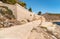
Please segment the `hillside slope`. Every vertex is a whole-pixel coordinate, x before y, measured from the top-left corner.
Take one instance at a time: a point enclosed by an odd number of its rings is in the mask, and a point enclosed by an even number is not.
[[[47,21],[56,22],[60,22],[60,14],[51,14],[47,13],[49,14],[45,14],[41,15],[44,16],[46,20]]]

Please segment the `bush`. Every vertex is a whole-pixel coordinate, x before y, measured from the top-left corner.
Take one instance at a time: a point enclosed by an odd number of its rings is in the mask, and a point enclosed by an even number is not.
[[[26,3],[22,2],[18,2],[19,6],[20,4],[21,6],[26,8]]]

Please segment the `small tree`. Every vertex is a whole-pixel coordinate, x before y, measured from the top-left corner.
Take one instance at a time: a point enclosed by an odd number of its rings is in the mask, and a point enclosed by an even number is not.
[[[40,12],[39,10],[38,15],[41,15],[41,11]]]
[[[26,8],[26,3],[24,2],[20,2],[22,1],[18,2],[18,4],[22,5],[21,6]]]
[[[32,8],[27,9],[31,12],[32,12]]]

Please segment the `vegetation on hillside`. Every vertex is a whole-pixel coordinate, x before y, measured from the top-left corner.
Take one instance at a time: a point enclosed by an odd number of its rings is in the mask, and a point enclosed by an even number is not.
[[[13,4],[14,4],[18,1],[16,0],[0,0],[1,1],[4,3]]]
[[[22,5],[21,6],[26,8],[26,3],[24,2],[20,2],[22,1],[18,2],[18,4]]]
[[[26,3],[18,0],[0,0],[1,1],[4,3],[11,4],[16,4],[17,3],[21,5],[21,6],[26,8]]]
[[[46,14],[51,15],[60,16],[60,14],[56,14],[48,13]]]

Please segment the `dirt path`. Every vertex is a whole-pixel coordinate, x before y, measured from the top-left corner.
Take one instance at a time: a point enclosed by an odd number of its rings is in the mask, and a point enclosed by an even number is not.
[[[34,21],[29,23],[27,23],[23,25],[19,25],[8,28],[7,28],[0,30],[0,39],[27,39],[27,37],[28,37],[30,33],[34,26],[35,27],[39,25],[41,21],[39,19],[38,21]]]

